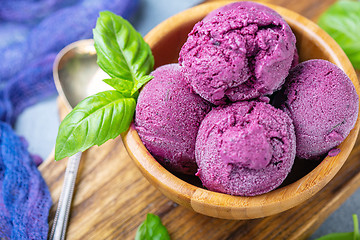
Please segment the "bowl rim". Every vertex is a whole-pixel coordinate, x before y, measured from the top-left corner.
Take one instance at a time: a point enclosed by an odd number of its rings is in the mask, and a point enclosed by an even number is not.
[[[142,143],[133,122],[126,133],[122,134],[123,141],[128,152],[131,157],[146,178],[164,194],[174,201],[199,213],[214,217],[229,219],[250,219],[268,216],[282,212],[291,208],[307,200],[325,186],[337,173],[348,157],[355,143],[360,127],[360,122],[359,113],[355,125],[345,140],[337,147],[341,149],[339,154],[333,157],[328,156],[315,168],[309,173],[295,182],[261,195],[249,197],[239,196],[234,196],[222,193],[214,192],[203,188],[197,187],[177,177],[160,165],[151,155]],[[318,43],[324,46],[328,45],[330,52],[328,52],[331,61],[345,71],[353,83],[359,97],[360,93],[360,88],[355,71],[347,57],[338,44],[323,30],[313,22],[297,13],[279,6],[260,2],[262,4],[275,10],[287,21],[290,26],[303,29],[309,35]],[[204,3],[181,12],[167,19],[151,30],[145,37],[145,40],[152,48],[156,42],[155,36],[161,37],[169,33],[171,30],[166,27],[170,25],[174,29],[182,24],[179,20],[183,20],[183,16],[195,16],[200,19],[206,15],[209,11],[230,3],[235,1],[216,1],[212,2]]]

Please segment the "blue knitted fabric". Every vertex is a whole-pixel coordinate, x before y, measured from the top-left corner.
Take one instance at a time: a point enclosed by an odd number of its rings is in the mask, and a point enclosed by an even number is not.
[[[52,203],[49,191],[34,162],[27,151],[24,142],[16,135],[8,124],[0,122],[0,233],[1,239],[46,239],[48,231],[48,212]]]
[[[0,239],[46,239],[48,231],[48,214],[52,203],[48,188],[36,166],[42,161],[38,156],[28,153],[26,140],[17,136],[11,128],[19,115],[25,108],[55,93],[55,88],[52,76],[52,66],[57,52],[70,43],[81,39],[92,38],[92,30],[95,26],[100,11],[108,10],[127,18],[136,10],[139,0],[0,0],[0,142]]]

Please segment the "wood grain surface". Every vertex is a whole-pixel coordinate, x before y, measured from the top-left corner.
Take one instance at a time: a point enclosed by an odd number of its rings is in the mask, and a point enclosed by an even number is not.
[[[106,143],[100,147],[93,147],[83,154],[76,186],[67,235],[67,239],[134,239],[136,229],[145,218],[147,213],[151,212],[160,216],[164,224],[168,229],[172,239],[304,239],[311,235],[323,221],[347,199],[360,185],[360,141],[358,140],[349,158],[335,177],[330,183],[307,202],[280,214],[260,219],[239,221],[218,219],[198,214],[174,203],[153,187],[141,174],[128,155],[120,137]],[[67,159],[55,162],[52,154],[39,168],[49,187],[54,204],[51,209],[49,218],[51,227],[62,185]],[[331,4],[336,1],[331,0],[317,1],[299,1],[291,0],[285,1],[275,0],[266,2],[279,5],[288,8],[314,20]],[[60,114],[63,118],[67,111],[63,104],[59,102]]]

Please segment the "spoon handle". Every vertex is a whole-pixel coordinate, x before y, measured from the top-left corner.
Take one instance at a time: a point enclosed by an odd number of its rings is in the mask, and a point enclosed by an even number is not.
[[[66,231],[68,220],[74,189],[77,174],[80,160],[82,152],[79,152],[69,158],[65,173],[63,187],[61,194],[59,199],[58,206],[56,213],[49,240],[61,240],[65,239]]]

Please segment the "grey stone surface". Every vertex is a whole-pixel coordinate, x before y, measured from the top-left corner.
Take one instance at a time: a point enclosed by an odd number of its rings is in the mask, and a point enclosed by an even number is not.
[[[57,133],[59,125],[59,120],[58,111],[56,103],[56,96],[53,96],[25,110],[19,117],[15,125],[15,129],[18,135],[22,136],[26,138],[29,144],[29,152],[41,156],[44,160],[48,157],[54,147]]]

